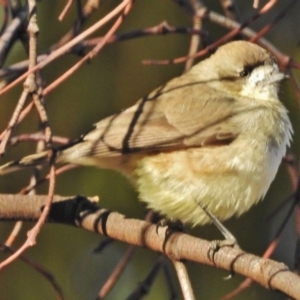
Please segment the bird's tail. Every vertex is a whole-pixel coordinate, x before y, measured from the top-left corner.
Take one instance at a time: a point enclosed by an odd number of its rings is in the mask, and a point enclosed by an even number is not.
[[[0,167],[0,175],[4,175],[8,173],[16,171],[26,167],[35,166],[47,163],[49,160],[48,155],[48,151],[45,151],[27,156],[19,160],[9,162],[1,166]]]

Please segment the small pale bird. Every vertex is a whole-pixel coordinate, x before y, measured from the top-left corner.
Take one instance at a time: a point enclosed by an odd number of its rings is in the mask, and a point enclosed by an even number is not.
[[[169,218],[196,225],[206,224],[210,219],[201,207],[205,207],[221,221],[235,215],[239,216],[264,197],[275,176],[282,158],[291,139],[292,128],[287,111],[278,98],[278,84],[285,76],[280,72],[273,56],[264,49],[254,44],[244,41],[235,41],[222,46],[213,55],[197,64],[185,74],[168,82],[140,100],[133,106],[119,113],[98,122],[88,134],[82,136],[75,144],[56,150],[56,163],[73,163],[117,170],[129,177],[138,191],[140,200],[144,201],[150,208]],[[4,174],[17,168],[44,163],[48,160],[47,151],[28,156],[20,160],[9,163],[1,167],[0,174]]]

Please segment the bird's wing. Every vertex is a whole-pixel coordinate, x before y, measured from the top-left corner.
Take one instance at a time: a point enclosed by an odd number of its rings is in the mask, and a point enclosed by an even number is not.
[[[213,146],[228,144],[238,136],[240,128],[231,120],[235,104],[235,100],[229,97],[225,97],[222,93],[202,83],[190,83],[172,86],[172,81],[168,85],[153,92],[133,106],[120,113],[107,118],[97,123],[92,131],[82,137],[82,141],[63,151],[63,156],[70,157],[69,161],[81,157],[89,157],[93,156],[104,157],[109,157],[138,152],[142,153],[178,150],[193,147]]]

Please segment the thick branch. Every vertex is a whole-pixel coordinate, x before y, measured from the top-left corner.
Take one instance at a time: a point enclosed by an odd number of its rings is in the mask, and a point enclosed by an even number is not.
[[[288,270],[287,266],[281,263],[267,259],[261,258],[230,247],[224,247],[214,254],[214,260],[210,258],[210,242],[178,232],[172,233],[167,232],[165,228],[159,228],[157,233],[157,226],[148,222],[127,218],[120,214],[103,209],[96,205],[93,198],[89,199],[84,197],[65,197],[55,196],[51,210],[48,217],[48,222],[54,222],[78,226],[87,230],[102,234],[114,239],[133,245],[146,247],[152,250],[159,252],[164,253],[172,259],[179,260],[188,260],[213,266],[235,272],[250,278],[257,282],[266,288],[280,291],[295,299],[299,298],[300,292],[300,278],[295,274]],[[33,195],[35,196],[13,195],[0,195],[0,220],[29,220],[36,221],[40,215],[47,196]]]

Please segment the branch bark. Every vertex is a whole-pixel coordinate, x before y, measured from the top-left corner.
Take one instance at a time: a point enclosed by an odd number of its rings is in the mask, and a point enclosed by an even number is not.
[[[172,260],[187,260],[216,267],[240,274],[250,278],[264,287],[273,290],[278,290],[295,299],[299,299],[300,291],[300,280],[299,276],[290,271],[286,265],[269,259],[265,259],[242,251],[231,247],[223,247],[213,255],[211,260],[210,249],[211,242],[179,232],[168,232],[166,227],[160,227],[157,231],[157,226],[145,221],[128,218],[118,213],[107,210],[98,206],[95,198],[87,198],[80,196],[64,197],[58,196],[54,196],[53,203],[48,216],[48,222],[52,222],[75,226],[133,245],[150,248],[148,249],[165,254]],[[13,221],[17,220],[36,221],[39,217],[47,200],[47,196],[39,195],[6,195],[2,194],[0,197],[0,221]]]

